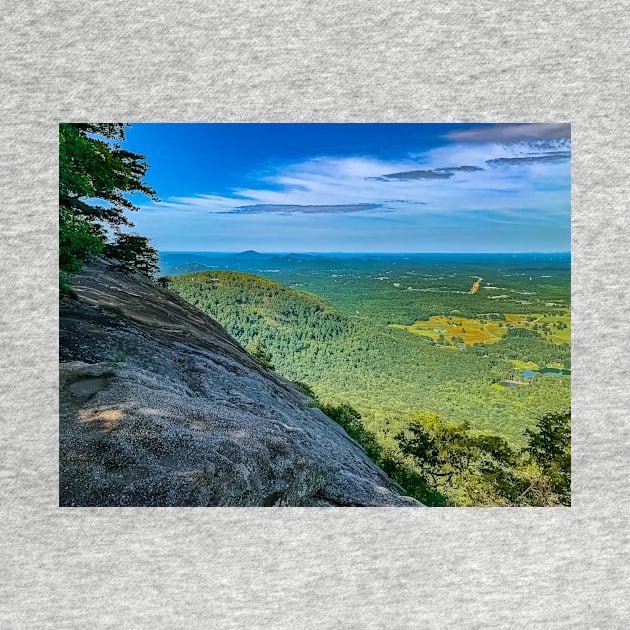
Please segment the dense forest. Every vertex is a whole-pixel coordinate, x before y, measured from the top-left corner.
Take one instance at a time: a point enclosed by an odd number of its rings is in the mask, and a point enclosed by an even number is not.
[[[508,496],[480,490],[476,495],[471,486],[484,487],[477,477],[491,475],[493,488],[497,483],[522,494],[531,480],[521,456],[543,417],[564,418],[567,424],[570,404],[570,378],[541,371],[548,365],[570,367],[569,345],[551,343],[544,332],[508,326],[503,337],[493,343],[480,343],[456,348],[388,325],[395,313],[406,308],[379,294],[374,288],[392,285],[370,278],[371,291],[351,293],[346,282],[337,294],[329,290],[329,296],[340,298],[340,306],[313,293],[302,291],[257,275],[226,271],[209,271],[162,278],[163,284],[212,316],[268,367],[272,367],[289,379],[307,384],[317,402],[331,414],[344,405],[353,412],[340,415],[356,430],[357,421],[378,462],[394,476],[399,476],[402,464],[409,473],[403,476],[406,487],[413,486],[425,502],[456,505],[517,504],[518,495]],[[459,443],[458,449],[477,453],[467,458],[465,491],[456,474],[433,473],[433,484],[424,466],[431,458],[417,446],[418,432],[440,442]],[[366,304],[388,304],[389,313],[378,317],[365,316]],[[556,290],[554,306],[546,306],[547,314],[567,315],[555,305],[566,299]],[[416,292],[415,313],[434,314],[432,305],[421,305]],[[535,365],[539,370],[526,379],[519,365]],[[472,303],[469,294],[455,293],[456,304]],[[479,305],[467,309],[468,316],[479,316]],[[356,284],[366,286],[368,278],[353,278]],[[432,461],[438,468],[447,465],[436,456]],[[310,274],[301,270],[302,286]],[[482,472],[492,459],[492,473]],[[452,463],[452,452],[446,458],[448,468]],[[501,386],[512,381],[521,386]],[[500,312],[492,314],[499,319],[505,316]],[[309,289],[317,282],[311,278]],[[427,303],[427,291],[421,299]]]
[[[231,255],[207,253],[201,254],[160,252],[160,267],[164,275],[178,275],[198,271],[221,270],[239,271],[268,277],[286,285],[322,296],[346,314],[363,316],[382,323],[411,325],[414,321],[457,311],[460,316],[474,317],[480,314],[492,314],[498,318],[507,313],[563,313],[570,305],[570,254],[444,254],[364,255],[262,254],[247,252]],[[481,286],[472,300],[470,295],[471,287],[476,278],[482,278]]]

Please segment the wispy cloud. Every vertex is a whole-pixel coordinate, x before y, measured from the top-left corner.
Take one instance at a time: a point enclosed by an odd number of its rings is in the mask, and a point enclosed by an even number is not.
[[[450,167],[427,170],[415,170],[393,173],[385,174],[378,177],[367,178],[378,181],[406,181],[426,179],[448,179],[458,172],[472,172],[485,170],[481,167],[464,165],[465,166]]]
[[[481,248],[498,239],[502,247],[518,249],[519,239],[527,237],[533,242],[542,237],[541,226],[550,239],[568,239],[570,208],[570,143],[564,126],[534,125],[512,125],[511,130],[496,126],[454,132],[442,145],[415,151],[413,146],[391,158],[349,155],[305,156],[300,160],[265,165],[259,172],[248,171],[223,193],[169,198],[138,218],[139,230],[143,220],[161,225],[166,240],[176,225],[181,225],[198,239],[222,243],[221,247],[265,248],[271,251],[281,251],[280,242],[301,243],[304,250],[317,249],[316,243],[325,243],[320,247],[344,249],[351,239],[352,248],[376,249],[386,242],[395,242],[408,251],[439,247],[440,241],[466,234]],[[497,225],[503,232],[496,236]]]
[[[451,141],[462,143],[491,143],[510,144],[522,142],[549,141],[556,141],[571,140],[571,127],[569,123],[534,123],[514,124],[506,123],[502,124],[487,125],[461,130],[454,130],[445,134],[445,138]]]
[[[522,250],[522,243],[529,243],[528,247],[563,247],[570,242],[570,124],[534,124],[463,125],[445,134],[440,141],[405,143],[377,153],[344,153],[348,145],[340,142],[336,153],[323,155],[270,152],[269,158],[244,161],[244,168],[228,171],[222,176],[199,180],[208,187],[188,196],[168,197],[161,203],[142,206],[149,211],[133,217],[138,229],[170,243],[178,232],[186,235],[186,247],[233,249],[260,249],[268,251],[315,250],[386,251],[390,246],[405,251],[438,250],[444,248]]]
[[[306,214],[342,214],[374,210],[382,208],[382,204],[376,203],[360,203],[356,204],[322,205],[301,205],[279,204],[259,204],[240,206],[234,208],[233,210],[221,212],[221,214],[257,214],[272,213],[291,214],[295,213]]]
[[[486,161],[489,166],[495,166],[510,165],[514,166],[525,165],[549,162],[555,162],[559,160],[565,160],[571,157],[571,152],[552,152],[541,155],[535,155],[520,157],[498,158]]]
[[[453,172],[441,172],[433,170],[413,170],[411,171],[407,171],[395,173],[385,174],[381,176],[372,178],[367,178],[377,181],[407,181],[425,179],[447,179],[453,176]]]
[[[451,167],[436,169],[439,172],[472,172],[485,170],[481,167],[477,166],[464,165],[462,166]]]

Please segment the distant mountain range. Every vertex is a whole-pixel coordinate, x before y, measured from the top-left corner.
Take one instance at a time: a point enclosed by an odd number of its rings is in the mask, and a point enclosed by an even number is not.
[[[490,261],[494,264],[502,260],[512,262],[516,259],[524,259],[541,262],[552,260],[556,262],[570,259],[570,253],[545,253],[489,254],[435,253],[345,253],[341,252],[329,253],[262,253],[251,249],[239,253],[207,252],[161,252],[159,263],[162,275],[179,275],[192,272],[207,271],[219,269],[255,273],[276,272],[289,270],[303,272],[327,270],[336,272],[355,267],[359,261],[362,265],[367,261],[417,260],[424,263],[436,263],[469,261],[478,263]]]
[[[224,258],[231,260],[266,260],[272,258],[276,256],[275,254],[263,253],[258,252],[254,250],[248,250],[235,254],[229,255]]]
[[[330,265],[331,261],[337,261],[334,257],[309,254],[293,253],[286,254],[262,253],[252,250],[249,250],[233,254],[213,253],[203,254],[180,252],[166,252],[161,254],[159,263],[162,275],[179,275],[192,272],[220,269],[226,269],[253,272],[263,271],[260,266],[285,268],[296,264],[305,263]]]

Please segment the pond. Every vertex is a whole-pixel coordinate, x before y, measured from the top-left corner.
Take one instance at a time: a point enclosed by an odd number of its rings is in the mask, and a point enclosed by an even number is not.
[[[535,376],[538,374],[554,376],[562,376],[571,374],[571,370],[558,368],[546,368],[542,370],[523,370],[523,376],[526,378],[530,378]]]
[[[544,368],[546,369],[540,371],[541,374],[547,375],[558,376],[569,375],[571,374],[571,370],[567,369],[553,368]]]

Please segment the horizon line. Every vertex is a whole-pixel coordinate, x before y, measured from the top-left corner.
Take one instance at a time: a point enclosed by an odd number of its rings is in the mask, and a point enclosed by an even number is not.
[[[398,254],[402,255],[409,254],[498,254],[570,254],[572,250],[551,250],[547,251],[537,250],[507,251],[403,251],[365,251],[331,250],[322,251],[308,250],[303,251],[293,250],[279,250],[275,251],[246,249],[248,250],[190,250],[168,249],[158,249],[157,252],[170,253],[201,253],[224,254],[234,254],[250,252],[264,254],[333,254],[337,253],[352,254],[369,254],[373,255],[386,254]]]

